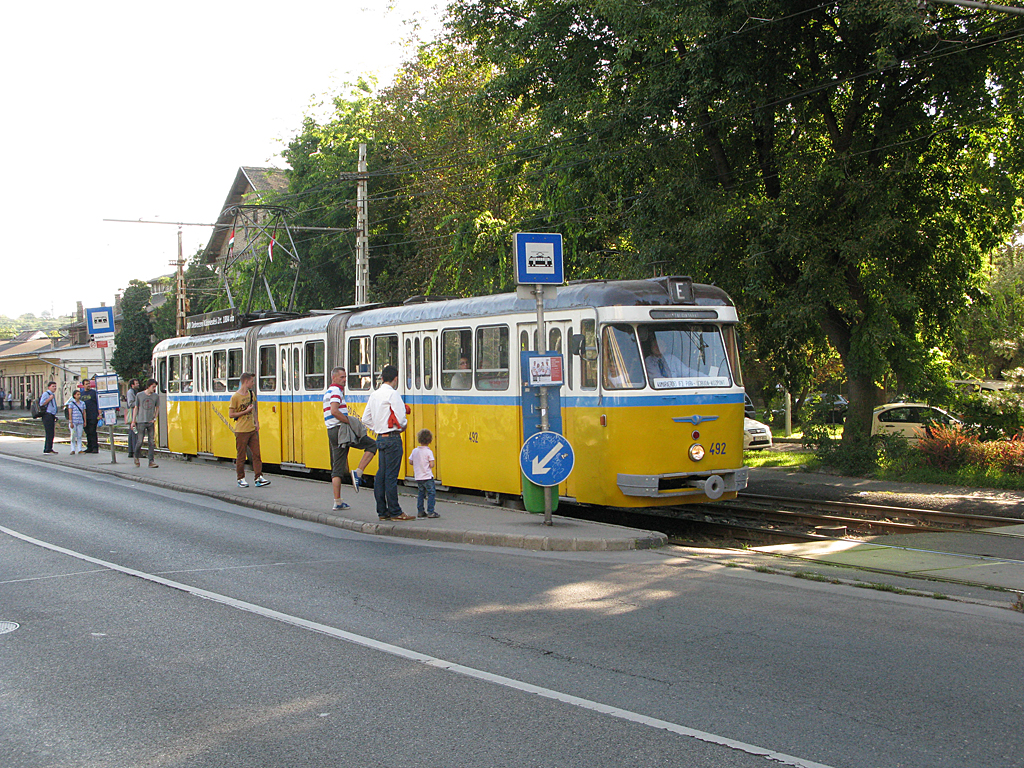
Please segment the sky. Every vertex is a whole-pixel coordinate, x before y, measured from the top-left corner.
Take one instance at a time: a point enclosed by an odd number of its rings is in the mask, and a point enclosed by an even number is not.
[[[278,153],[300,129],[303,116],[361,74],[376,74],[383,86],[389,83],[414,31],[408,20],[421,20],[420,37],[429,39],[436,31],[440,12],[434,0],[294,0],[289,3],[178,0],[173,4],[111,0],[93,5],[58,0],[54,3],[9,3],[4,12],[5,42],[0,48],[1,150],[5,155],[0,197],[6,224],[0,266],[0,315],[73,315],[78,300],[88,307],[113,304],[114,296],[134,278],[145,280],[175,271],[178,226],[103,222],[108,219],[211,223],[217,218],[239,166],[286,166]],[[186,226],[182,231],[186,259],[207,242],[212,229]]]

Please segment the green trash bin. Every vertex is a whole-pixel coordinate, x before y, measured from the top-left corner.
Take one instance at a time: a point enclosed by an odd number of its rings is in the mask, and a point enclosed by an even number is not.
[[[530,480],[522,473],[523,498],[525,509],[531,513],[544,513],[544,487],[538,485]],[[558,488],[553,486],[551,495],[552,501],[552,512],[556,511],[558,504]]]

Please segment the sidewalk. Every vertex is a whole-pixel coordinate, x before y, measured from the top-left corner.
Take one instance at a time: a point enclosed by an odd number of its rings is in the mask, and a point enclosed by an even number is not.
[[[976,586],[1024,594],[1024,526],[994,522],[991,528],[965,532],[915,533],[872,536],[859,540],[850,539],[755,547],[753,552],[816,563],[961,585]],[[757,468],[750,470],[748,492],[752,494],[853,501],[872,504],[988,514],[997,517],[1024,517],[1024,493],[1003,490],[893,482],[798,471],[785,468]]]
[[[437,500],[436,509],[441,518],[386,523],[378,520],[372,488],[356,493],[350,484],[343,485],[343,498],[352,507],[340,513],[331,512],[332,494],[328,482],[290,476],[270,475],[271,485],[263,488],[253,487],[251,468],[246,467],[250,488],[237,488],[233,462],[188,461],[166,455],[157,457],[159,468],[150,470],[144,460],[138,469],[124,452],[117,452],[117,463],[112,465],[109,447],[98,454],[71,455],[67,439],[54,441],[58,455],[42,456],[42,439],[0,435],[0,454],[97,472],[177,491],[199,494],[239,505],[366,534],[455,543],[506,547],[547,551],[622,551],[662,547],[668,539],[661,533],[553,516],[553,526],[544,526],[542,516],[496,506],[477,500]],[[401,505],[406,514],[416,516],[416,496],[400,485]]]

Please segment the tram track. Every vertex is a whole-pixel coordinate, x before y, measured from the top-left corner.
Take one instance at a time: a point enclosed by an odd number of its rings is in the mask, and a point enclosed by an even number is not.
[[[746,494],[740,494],[737,499],[703,504],[661,508],[657,514],[612,508],[598,509],[569,505],[561,513],[584,519],[656,530],[683,544],[702,539],[733,541],[741,543],[771,544],[860,538],[878,535],[938,532],[968,532],[997,526],[1024,525],[1024,518],[869,504],[858,502]]]

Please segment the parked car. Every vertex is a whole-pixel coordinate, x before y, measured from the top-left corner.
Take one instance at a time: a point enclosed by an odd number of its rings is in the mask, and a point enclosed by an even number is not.
[[[929,426],[936,424],[947,426],[954,424],[961,425],[961,421],[944,410],[927,404],[901,402],[903,403],[891,403],[876,407],[873,412],[871,435],[892,434],[902,436],[909,440],[918,441],[925,435]]]
[[[756,419],[756,410],[752,401],[750,397],[744,392],[744,408],[745,416],[751,419]]]
[[[772,437],[770,428],[765,424],[745,416],[744,421],[744,450],[760,450],[772,447]]]
[[[849,405],[849,401],[843,395],[828,395],[817,393],[809,396],[804,405],[804,413],[812,414],[827,423],[836,424],[844,422]]]

